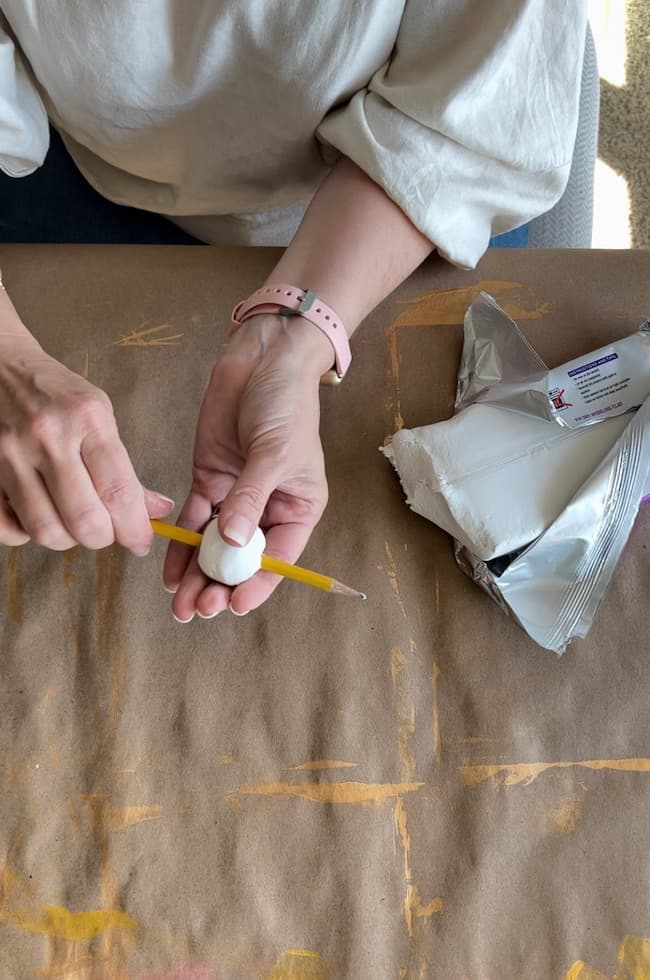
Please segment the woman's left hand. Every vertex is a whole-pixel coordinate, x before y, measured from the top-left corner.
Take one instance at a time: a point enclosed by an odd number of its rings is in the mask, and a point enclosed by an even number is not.
[[[267,535],[266,553],[289,562],[296,562],[327,503],[327,488],[319,428],[319,379],[333,364],[333,350],[328,340],[314,325],[297,317],[288,319],[270,314],[251,317],[237,330],[212,372],[199,415],[194,452],[192,487],[178,518],[178,525],[201,531],[218,507],[220,534],[233,545],[246,544],[259,524]],[[195,550],[175,542],[170,545],[164,569],[165,588],[175,593],[171,609],[180,622],[188,622],[196,614],[209,619],[228,607],[242,615],[264,603],[281,579],[262,570],[234,589],[210,580],[200,571]]]

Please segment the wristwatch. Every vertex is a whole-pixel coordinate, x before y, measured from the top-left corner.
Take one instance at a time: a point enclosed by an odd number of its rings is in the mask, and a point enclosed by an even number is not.
[[[343,378],[351,362],[351,353],[346,330],[337,314],[312,291],[287,284],[277,284],[273,283],[262,287],[245,300],[239,302],[232,311],[231,320],[234,329],[238,328],[245,320],[252,316],[265,313],[278,314],[282,316],[300,316],[312,323],[326,335],[332,345],[334,353],[334,367],[323,380],[327,383],[339,383]]]

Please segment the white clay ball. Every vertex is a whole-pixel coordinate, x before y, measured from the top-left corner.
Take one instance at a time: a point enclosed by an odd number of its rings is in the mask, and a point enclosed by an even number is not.
[[[221,537],[218,527],[218,520],[214,519],[205,527],[197,561],[201,569],[208,577],[226,585],[235,586],[249,579],[261,566],[261,559],[266,543],[265,537],[259,526],[255,531],[248,545],[240,547],[230,545]]]

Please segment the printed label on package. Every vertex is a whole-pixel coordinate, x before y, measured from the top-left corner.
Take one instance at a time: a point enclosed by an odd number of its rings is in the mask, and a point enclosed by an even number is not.
[[[560,423],[572,428],[593,423],[613,415],[618,415],[638,408],[650,394],[650,335],[644,330],[611,345],[576,359],[549,372],[547,390],[553,413]]]

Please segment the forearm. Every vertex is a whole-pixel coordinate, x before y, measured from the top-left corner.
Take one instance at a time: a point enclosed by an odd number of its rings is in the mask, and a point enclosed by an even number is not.
[[[434,247],[377,184],[347,158],[341,158],[316,193],[295,236],[267,281],[291,283],[314,291],[337,312],[351,334],[367,314],[408,276],[430,253]]]

